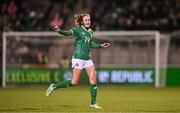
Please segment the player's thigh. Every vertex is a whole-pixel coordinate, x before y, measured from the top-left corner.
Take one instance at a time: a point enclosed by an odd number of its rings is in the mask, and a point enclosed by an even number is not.
[[[73,71],[71,83],[74,85],[77,85],[79,81],[82,69],[79,69],[73,68]]]
[[[96,84],[96,76],[95,67],[96,66],[92,65],[89,67],[85,68],[85,70],[89,79],[89,82],[92,84]]]

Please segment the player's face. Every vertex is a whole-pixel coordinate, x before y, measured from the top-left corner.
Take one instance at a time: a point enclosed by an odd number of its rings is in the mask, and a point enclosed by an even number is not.
[[[91,21],[90,22],[90,17],[91,16],[87,15],[83,17],[83,26],[87,28],[90,27]]]

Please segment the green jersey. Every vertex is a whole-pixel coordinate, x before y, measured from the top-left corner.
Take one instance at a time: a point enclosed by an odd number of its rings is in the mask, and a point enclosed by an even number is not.
[[[93,48],[101,48],[101,44],[97,44],[93,42],[92,35],[93,37],[93,31],[90,29],[87,30],[87,29],[82,26],[77,26],[79,27],[76,27],[67,31],[63,30],[60,30],[59,33],[65,36],[74,36],[75,38],[75,48],[73,53],[73,57],[78,59],[87,60],[91,59],[90,49]]]

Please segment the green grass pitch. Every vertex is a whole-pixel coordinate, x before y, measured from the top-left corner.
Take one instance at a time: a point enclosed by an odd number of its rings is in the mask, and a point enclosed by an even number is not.
[[[6,89],[0,88],[0,113],[15,112],[20,112],[18,113],[27,112],[31,112],[35,113],[37,112],[42,113],[73,112],[79,112],[83,113],[88,112],[95,112],[102,113],[104,112],[108,113],[112,112],[129,113],[180,113],[180,87],[155,88],[152,86],[148,86],[126,85],[98,85],[98,96],[97,100],[99,105],[103,106],[103,109],[91,109],[89,106],[90,100],[89,85],[80,85],[63,89],[56,90],[50,97],[45,97],[45,91],[48,86],[29,86],[5,88]]]

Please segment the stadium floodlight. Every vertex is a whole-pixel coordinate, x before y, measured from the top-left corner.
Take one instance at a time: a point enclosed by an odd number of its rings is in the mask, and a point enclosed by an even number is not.
[[[167,57],[169,46],[169,37],[164,36],[160,35],[159,31],[102,31],[100,32],[94,32],[94,38],[101,41],[104,40],[112,42],[111,48],[104,51],[100,51],[97,55],[93,56],[95,63],[99,62],[99,67],[153,67],[154,71],[154,76],[155,80],[154,83],[155,87],[164,87],[165,85],[166,77]],[[50,57],[48,67],[55,67],[59,59],[58,58],[63,56],[57,53],[62,53],[66,51],[73,50],[73,38],[57,38],[62,36],[57,33],[53,32],[3,32],[3,45],[2,49],[3,55],[2,59],[3,63],[2,70],[2,87],[6,87],[8,81],[7,76],[8,76],[7,71],[9,67],[26,67],[28,62],[22,62],[22,59],[15,59],[17,54],[23,51],[27,51],[27,48],[23,47],[19,50],[15,50],[18,44],[24,43],[30,45],[30,49],[34,48],[36,49],[44,47],[43,49],[48,49],[49,52],[47,53]],[[141,57],[146,57],[143,59],[141,61]],[[97,52],[92,52],[93,55]],[[141,48],[146,48],[142,50]],[[68,55],[72,53],[69,52]],[[35,52],[36,50],[32,50]],[[14,59],[12,60],[12,56]],[[19,60],[18,62],[15,60]],[[35,65],[30,65],[33,66]]]

